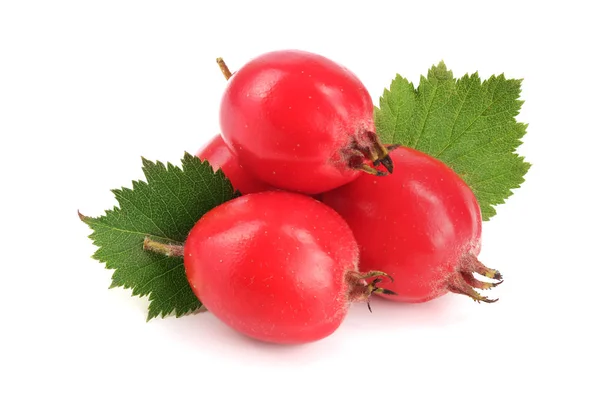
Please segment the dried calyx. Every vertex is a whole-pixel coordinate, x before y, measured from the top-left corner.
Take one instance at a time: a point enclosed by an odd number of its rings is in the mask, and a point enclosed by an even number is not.
[[[448,281],[448,290],[454,293],[467,295],[477,302],[493,303],[499,299],[491,299],[478,293],[475,289],[486,290],[497,286],[503,282],[502,274],[499,271],[489,268],[479,261],[475,255],[468,253],[461,258],[455,274],[453,274]],[[478,280],[474,274],[478,274],[487,278],[495,280],[497,282],[486,282]]]
[[[360,142],[355,138],[352,139],[349,146],[343,150],[343,155],[347,161],[348,166],[353,169],[362,171],[377,176],[384,176],[392,173],[394,168],[392,159],[389,155],[389,152],[399,147],[399,145],[386,145],[382,144],[377,134],[371,131],[367,131]],[[384,168],[379,168],[381,166]]]
[[[393,278],[389,275],[380,271],[371,271],[364,273],[356,271],[348,271],[346,275],[346,279],[349,287],[348,298],[350,302],[366,302],[369,310],[372,312],[369,299],[373,293],[376,293],[390,295],[397,295],[396,293],[388,289],[383,288],[376,286],[386,278],[391,282],[393,282]]]

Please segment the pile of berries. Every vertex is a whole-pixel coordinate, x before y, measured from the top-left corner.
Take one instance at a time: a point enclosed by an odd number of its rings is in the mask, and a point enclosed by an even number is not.
[[[502,282],[500,273],[483,265],[477,258],[481,241],[481,212],[474,194],[458,175],[442,162],[416,150],[380,142],[375,131],[372,100],[366,88],[353,73],[327,58],[303,51],[276,51],[256,57],[232,75],[222,60],[218,60],[228,82],[220,108],[221,135],[214,138],[198,155],[216,170],[220,168],[242,195],[211,210],[200,219],[191,231],[182,250],[187,278],[194,292],[210,312],[237,331],[260,340],[278,343],[302,343],[321,339],[333,333],[344,319],[352,302],[368,302],[370,296],[376,295],[398,302],[424,302],[451,292],[467,295],[477,301],[494,302],[474,290],[491,288]],[[479,281],[475,273],[495,280]]]

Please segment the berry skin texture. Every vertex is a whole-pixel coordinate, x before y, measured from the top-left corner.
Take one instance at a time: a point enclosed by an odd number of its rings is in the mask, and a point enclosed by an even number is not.
[[[206,160],[210,163],[214,170],[221,169],[232,184],[234,188],[244,194],[273,190],[271,186],[259,180],[249,173],[240,163],[237,157],[225,143],[220,135],[217,135],[204,147],[198,151],[197,156],[202,160]]]
[[[213,209],[203,216],[192,229],[184,246],[184,262],[187,278],[194,292],[210,312],[235,330],[259,340],[276,343],[295,344],[318,340],[332,334],[345,318],[350,301],[366,300],[371,293],[384,291],[367,284],[364,279],[381,275],[380,273],[360,275],[357,271],[358,247],[349,227],[335,211],[310,197],[288,192],[279,191],[256,193],[236,198]]]
[[[384,174],[373,167],[383,165],[389,172],[393,168],[387,156],[387,149],[380,144],[374,132],[373,103],[367,90],[358,78],[347,69],[322,56],[302,51],[286,50],[266,53],[250,61],[231,76],[223,96],[220,109],[220,124],[225,141],[239,157],[241,164],[261,180],[278,188],[310,194],[317,194],[345,184],[359,176],[359,171]]]
[[[477,301],[491,302],[496,301],[481,295],[474,289],[489,289],[500,283],[483,282],[475,278],[474,273],[498,280],[502,279],[499,272],[486,267],[477,260],[481,243],[481,212],[474,194],[459,176],[442,162],[416,150],[405,148],[400,148],[389,153],[397,169],[394,174],[383,177],[362,176],[348,185],[324,194],[322,200],[341,214],[351,227],[359,244],[361,255],[360,268],[365,269],[376,267],[394,277],[394,282],[389,286],[398,296],[383,296],[392,300],[407,302],[424,302],[441,296],[449,291],[467,295]]]

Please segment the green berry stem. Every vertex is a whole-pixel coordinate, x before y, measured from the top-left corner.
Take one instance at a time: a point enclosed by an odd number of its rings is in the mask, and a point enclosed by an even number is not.
[[[147,251],[151,251],[157,253],[162,254],[169,257],[183,257],[184,253],[184,249],[183,245],[177,244],[166,244],[158,242],[153,240],[148,237],[145,237],[143,245],[143,249]]]

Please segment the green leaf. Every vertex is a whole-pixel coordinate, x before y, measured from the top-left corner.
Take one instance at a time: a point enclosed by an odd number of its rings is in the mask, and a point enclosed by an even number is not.
[[[456,79],[441,61],[428,71],[427,77],[421,77],[418,88],[399,75],[391,82],[390,90],[386,89],[380,99],[379,108],[375,108],[375,120],[377,131],[384,143],[399,144],[419,150],[438,158],[455,170],[472,189],[479,202],[484,220],[489,220],[496,212],[493,206],[503,203],[524,180],[524,176],[531,165],[515,152],[526,132],[526,125],[515,120],[523,103],[519,98],[521,89],[521,80],[507,79],[502,75],[494,76],[482,82],[477,73]]]
[[[144,237],[148,237],[157,241],[170,244],[183,244],[190,230],[203,214],[236,196],[230,182],[220,170],[215,173],[209,164],[187,153],[183,157],[181,168],[170,164],[154,163],[142,158],[144,174],[147,182],[133,181],[133,189],[124,188],[113,190],[119,206],[107,211],[105,215],[95,218],[79,216],[93,231],[90,237],[98,248],[92,257],[106,264],[106,268],[114,270],[111,287],[133,288],[132,295],[150,297],[148,320],[158,316],[164,317],[173,313],[178,317],[199,309],[202,305],[193,293],[186,278],[182,258],[174,258],[143,250]]]

